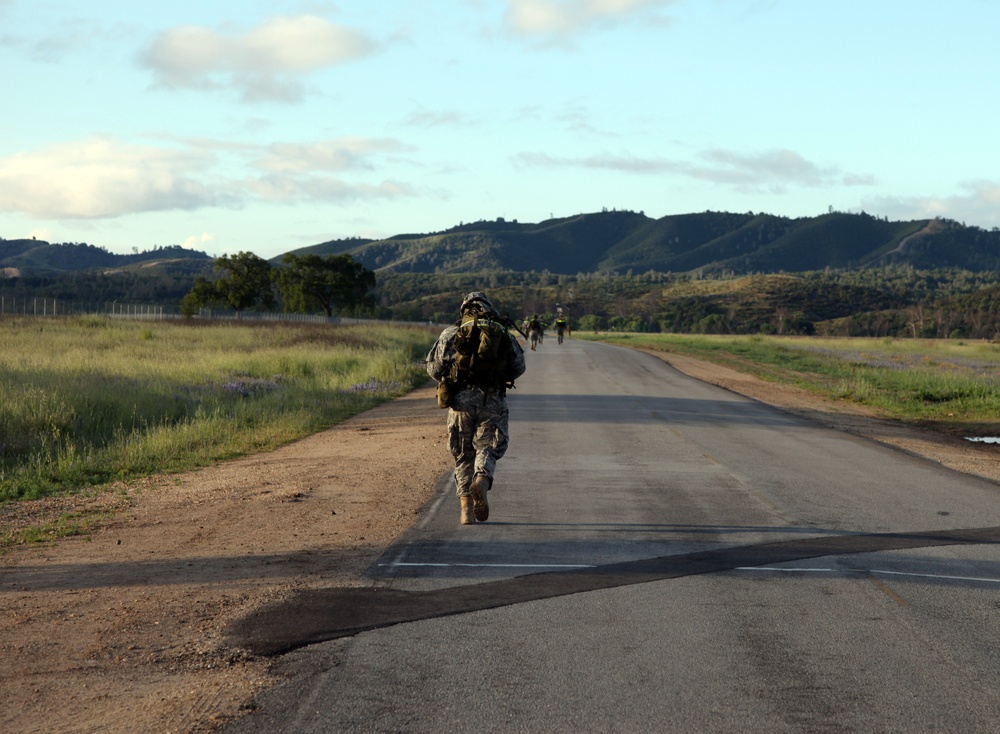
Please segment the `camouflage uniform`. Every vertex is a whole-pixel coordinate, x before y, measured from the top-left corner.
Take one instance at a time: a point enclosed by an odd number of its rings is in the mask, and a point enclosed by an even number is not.
[[[508,415],[505,384],[486,387],[460,384],[454,393],[447,420],[450,450],[456,462],[455,472],[456,490],[459,497],[469,497],[470,486],[476,474],[485,474],[492,481],[496,463],[506,452],[509,440]],[[458,328],[458,324],[446,327],[427,356],[427,373],[438,382],[450,379],[452,364],[456,357],[454,343]],[[515,338],[508,335],[512,344],[505,371],[506,380],[511,383],[525,372],[524,350]],[[474,298],[490,303],[482,293],[473,293],[466,297],[463,306]]]

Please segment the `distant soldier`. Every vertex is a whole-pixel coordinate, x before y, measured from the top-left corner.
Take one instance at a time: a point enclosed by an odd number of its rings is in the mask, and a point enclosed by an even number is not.
[[[542,328],[541,322],[536,315],[532,315],[528,322],[528,330],[531,350],[535,351],[536,347],[539,343],[541,338]]]
[[[557,331],[558,343],[562,345],[564,338],[564,334],[568,333],[569,329],[567,320],[563,316],[559,316],[555,322]]]
[[[455,473],[456,489],[461,505],[460,521],[463,525],[486,521],[489,515],[488,492],[492,486],[496,463],[506,452],[509,440],[509,417],[505,391],[525,372],[524,352],[519,342],[508,331],[506,323],[483,292],[473,292],[466,296],[460,307],[461,318],[443,331],[427,356],[427,371],[438,383],[438,405],[448,409],[449,448],[456,462]]]

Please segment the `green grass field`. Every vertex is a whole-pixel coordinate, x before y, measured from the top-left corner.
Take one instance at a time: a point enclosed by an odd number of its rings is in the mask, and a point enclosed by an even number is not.
[[[153,474],[179,471],[253,452],[272,449],[332,425],[409,390],[427,378],[422,359],[438,334],[430,329],[388,325],[200,324],[177,322],[136,322],[95,317],[63,318],[8,318],[0,320],[0,502],[41,497]]]
[[[42,497],[154,474],[179,471],[257,451],[272,449],[315,432],[405,392],[426,379],[422,360],[437,330],[387,325],[343,326],[276,324],[137,322],[90,317],[64,319],[12,317],[0,320],[0,502]],[[672,351],[708,359],[772,380],[796,384],[819,394],[874,407],[889,417],[971,435],[1000,435],[1000,344],[966,341],[699,336],[656,334],[575,334],[573,338],[595,338],[624,345]]]
[[[710,360],[773,381],[794,384],[824,396],[857,403],[877,409],[883,415],[907,422],[969,436],[1000,436],[1000,345],[983,341],[746,336],[714,336],[659,334],[577,334],[573,337],[595,339],[611,343],[679,353]]]

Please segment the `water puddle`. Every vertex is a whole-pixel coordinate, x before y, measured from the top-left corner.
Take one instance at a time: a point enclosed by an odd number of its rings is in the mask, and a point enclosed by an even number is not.
[[[966,440],[977,442],[987,443],[992,444],[1000,444],[1000,437],[966,437]]]

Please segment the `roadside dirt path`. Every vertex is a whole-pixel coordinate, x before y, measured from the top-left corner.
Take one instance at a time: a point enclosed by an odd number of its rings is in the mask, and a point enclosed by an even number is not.
[[[228,623],[262,604],[302,588],[361,585],[361,574],[416,518],[451,461],[444,438],[444,412],[437,409],[433,389],[425,387],[317,435],[275,451],[180,475],[152,479],[141,486],[104,491],[95,496],[58,499],[0,507],[0,523],[17,527],[81,509],[109,509],[109,518],[88,536],[7,549],[0,559],[0,732],[205,732],[252,710],[255,694],[276,681],[268,661],[225,646],[221,634]],[[847,407],[822,401],[804,391],[774,385],[705,362],[663,354],[657,355],[693,376],[850,432],[884,442],[964,471],[1000,481],[999,449],[906,428]]]

